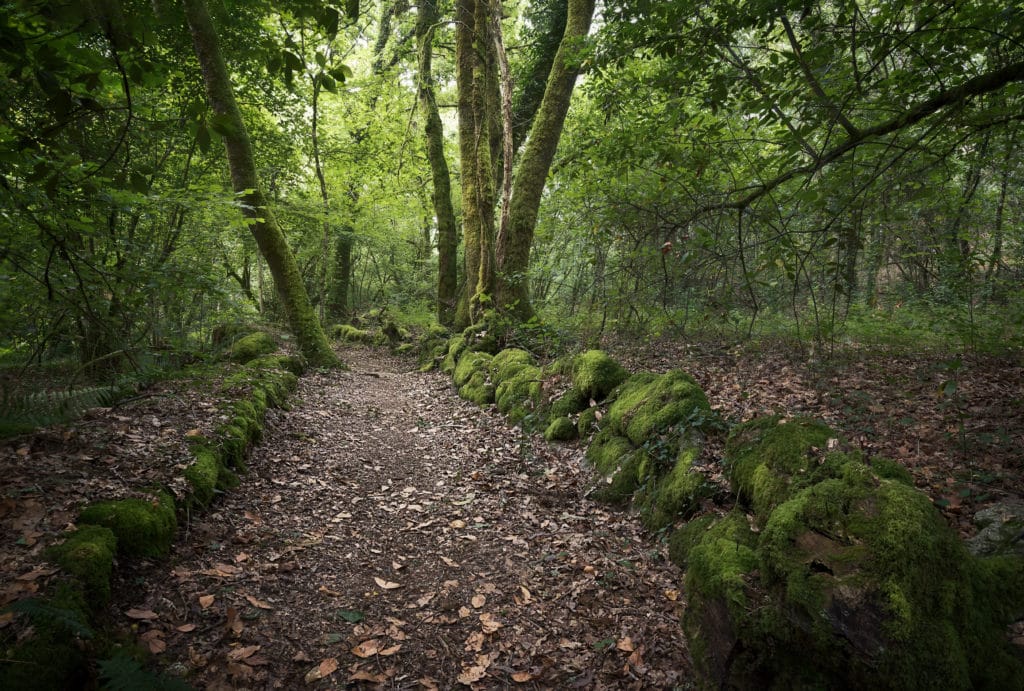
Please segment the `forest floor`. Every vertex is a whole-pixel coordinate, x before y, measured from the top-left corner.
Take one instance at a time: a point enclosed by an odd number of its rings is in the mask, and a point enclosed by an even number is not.
[[[121,563],[116,570],[111,623],[150,649],[158,667],[184,675],[199,688],[453,688],[668,688],[689,686],[690,662],[678,620],[686,601],[680,571],[668,561],[660,538],[645,533],[634,516],[587,499],[594,480],[576,445],[552,445],[508,426],[494,409],[481,409],[459,399],[443,374],[416,372],[414,362],[362,347],[341,351],[351,371],[307,373],[287,410],[270,410],[263,443],[255,448],[240,487],[217,500],[209,511],[186,520],[169,560]],[[902,462],[967,538],[974,511],[992,502],[1024,496],[1024,372],[1019,361],[971,360],[954,369],[946,359],[874,353],[822,363],[801,359],[785,347],[748,352],[724,347],[669,343],[607,346],[631,371],[682,368],[695,375],[722,416],[734,422],[769,412],[822,417],[870,453],[883,453]],[[72,425],[40,431],[0,446],[0,530],[0,605],[32,593],[56,573],[41,556],[89,500],[180,476],[187,434],[216,425],[212,383],[166,383],[127,405],[95,411]],[[11,615],[0,615],[0,631],[11,624]]]

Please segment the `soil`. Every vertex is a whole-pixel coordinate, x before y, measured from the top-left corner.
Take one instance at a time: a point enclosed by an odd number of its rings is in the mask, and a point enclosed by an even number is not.
[[[367,349],[348,349],[341,354],[352,371],[311,373],[302,379],[291,410],[271,412],[263,444],[255,449],[241,486],[189,523],[168,561],[119,567],[111,617],[158,651],[159,664],[202,688],[328,688],[360,686],[388,688],[520,687],[525,688],[670,688],[685,684],[691,673],[679,620],[682,606],[680,571],[666,559],[663,545],[643,533],[634,517],[585,498],[593,479],[578,447],[549,445],[508,426],[498,414],[459,400],[444,375],[411,371],[415,364]]]

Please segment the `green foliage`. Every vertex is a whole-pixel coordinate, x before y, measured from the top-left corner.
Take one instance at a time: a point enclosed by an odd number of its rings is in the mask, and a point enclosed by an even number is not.
[[[234,341],[228,350],[228,357],[233,361],[244,364],[262,356],[274,353],[279,347],[274,338],[269,334],[263,331],[256,331]]]
[[[149,499],[130,498],[118,500],[97,502],[83,509],[78,518],[79,523],[103,526],[109,528],[117,538],[117,545],[120,552],[130,556],[157,557],[165,556],[168,552],[177,527],[174,501],[166,492],[158,491]]]
[[[70,421],[80,416],[89,408],[109,406],[125,394],[126,388],[118,385],[88,386],[56,391],[39,391],[31,393],[4,392],[3,399],[0,403],[0,438],[29,432],[36,428]]]

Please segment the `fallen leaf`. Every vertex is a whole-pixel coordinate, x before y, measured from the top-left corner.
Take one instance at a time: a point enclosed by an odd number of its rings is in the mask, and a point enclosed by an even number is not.
[[[150,620],[158,618],[159,615],[152,611],[133,608],[125,612],[126,616],[132,619],[141,620]]]
[[[473,684],[486,676],[486,668],[478,665],[467,668],[464,668],[462,672],[457,678],[457,680],[460,684],[468,686]]]
[[[312,660],[304,651],[300,650],[292,657],[292,662],[307,662]]]
[[[680,591],[675,589],[665,589],[664,594],[665,598],[671,601],[677,601],[680,595]]]
[[[379,577],[374,577],[375,583],[381,588],[386,590],[390,590],[400,588],[401,586],[399,583],[388,581]]]
[[[228,652],[227,657],[228,661],[240,661],[250,657],[258,651],[262,647],[259,645],[252,645],[234,649]]]
[[[445,556],[440,556],[441,560],[448,566],[454,568],[458,568],[460,565],[453,560]]]
[[[534,677],[531,673],[527,672],[516,672],[511,675],[513,680],[518,683],[525,683],[530,681],[534,679]]]
[[[630,637],[627,636],[620,640],[616,644],[616,648],[621,651],[626,652],[632,652],[636,649]]]
[[[309,671],[305,676],[305,683],[310,684],[322,679],[334,673],[338,668],[338,662],[337,658],[327,658],[320,662],[318,666]]]
[[[234,561],[237,563],[241,563],[247,561],[249,558],[251,556],[244,552],[242,552],[234,556]]]
[[[371,639],[364,641],[351,649],[351,652],[358,657],[365,658],[378,654],[380,651],[380,641],[377,639]]]
[[[449,526],[455,529],[462,529],[466,527],[466,522],[460,519],[457,519],[450,521]]]
[[[438,691],[439,687],[437,681],[430,677],[425,676],[417,680],[419,684],[429,691]]]
[[[244,623],[240,617],[237,609],[233,607],[228,607],[226,614],[226,627],[236,635],[240,635],[244,629]]]
[[[200,605],[204,610],[209,608],[213,604],[215,600],[215,596],[211,594],[203,595],[198,598],[198,600]]]
[[[388,680],[393,674],[388,674],[387,671],[382,673],[374,673],[367,670],[358,669],[351,673],[347,681],[365,681],[376,684],[382,684]]]
[[[195,624],[189,623],[176,627],[176,630],[182,633],[188,633],[193,631],[197,628]]]
[[[231,677],[247,679],[253,675],[254,670],[248,664],[237,662],[229,662],[226,666],[227,671]]]
[[[260,609],[269,610],[273,610],[273,606],[264,601],[259,600],[252,596],[248,594],[244,596],[247,601],[252,605]]]
[[[378,654],[383,657],[391,656],[398,652],[402,646],[401,644],[397,644],[381,650],[380,650]]]
[[[56,573],[59,569],[48,569],[38,568],[19,576],[18,576],[16,580],[30,582],[44,576],[48,576]]]
[[[475,609],[479,609],[485,605],[486,601],[486,596],[480,594],[476,594],[471,600],[471,604]]]
[[[489,613],[482,613],[479,618],[480,619],[483,632],[489,634],[494,633],[500,629],[503,625],[501,623],[494,619],[493,615]]]

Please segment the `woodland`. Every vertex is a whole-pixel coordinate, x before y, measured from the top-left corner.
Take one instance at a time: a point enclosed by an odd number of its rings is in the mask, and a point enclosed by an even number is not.
[[[868,0],[340,0],[86,0],[0,2],[0,688],[1024,688],[1024,78],[1024,6],[1020,2]]]

